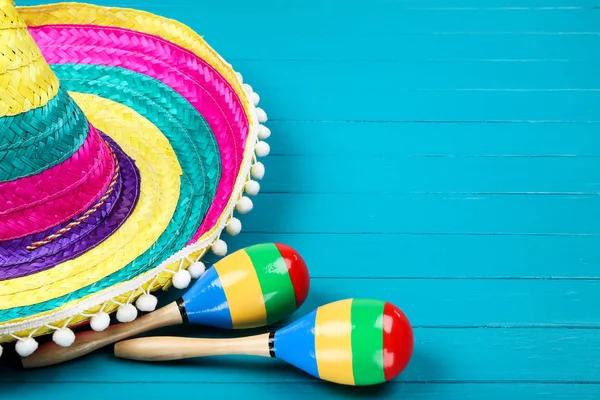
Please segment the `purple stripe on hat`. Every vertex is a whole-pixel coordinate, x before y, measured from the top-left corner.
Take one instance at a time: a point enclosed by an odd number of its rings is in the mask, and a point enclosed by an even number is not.
[[[0,242],[0,281],[25,276],[46,270],[56,265],[75,258],[100,244],[115,232],[131,214],[139,198],[140,186],[140,179],[139,172],[134,163],[113,140],[105,135],[101,134],[115,152],[120,165],[121,171],[117,184],[107,200],[100,208],[81,224],[54,241],[35,250],[30,251],[25,248],[35,241],[41,240],[67,225],[70,221],[43,232],[23,238]]]

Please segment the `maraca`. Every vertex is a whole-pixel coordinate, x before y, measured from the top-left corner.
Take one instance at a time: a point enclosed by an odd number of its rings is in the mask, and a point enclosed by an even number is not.
[[[188,322],[226,329],[244,329],[264,326],[284,319],[296,310],[305,301],[309,288],[309,275],[305,263],[299,254],[291,247],[281,244],[267,243],[248,247],[233,253],[213,265],[179,300],[129,323],[116,325],[102,332],[89,331],[78,335],[76,342],[70,347],[60,347],[52,342],[40,347],[36,353],[21,360],[24,368],[34,368],[56,364],[76,358],[112,343],[156,328]]]
[[[357,386],[379,384],[393,379],[406,367],[412,354],[414,342],[411,325],[402,311],[391,303],[368,299],[348,299],[325,305],[278,331],[249,337],[232,339],[202,339],[167,337],[143,338],[124,341],[115,345],[115,353],[117,357],[142,361],[163,361],[187,358],[228,354],[265,356],[281,359],[320,379],[341,384]]]

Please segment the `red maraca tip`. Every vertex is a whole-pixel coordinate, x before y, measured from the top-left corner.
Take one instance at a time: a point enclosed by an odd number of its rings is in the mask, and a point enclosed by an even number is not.
[[[401,373],[408,364],[413,352],[414,344],[414,338],[412,328],[408,319],[400,309],[387,301],[384,306],[384,320],[383,324],[384,338],[383,344],[384,348],[383,352],[384,356],[384,374],[387,382]]]
[[[284,259],[285,259],[288,271],[294,290],[296,301],[296,306],[299,308],[307,298],[310,285],[310,279],[308,270],[305,262],[297,251],[288,245],[276,243],[276,247]]]

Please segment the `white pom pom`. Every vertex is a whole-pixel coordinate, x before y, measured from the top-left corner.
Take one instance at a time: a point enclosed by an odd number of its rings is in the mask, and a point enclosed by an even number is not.
[[[256,112],[258,121],[259,123],[263,123],[267,122],[268,118],[268,117],[265,111],[261,108],[256,108]]]
[[[227,233],[232,236],[236,236],[240,233],[242,229],[242,225],[240,220],[236,218],[231,218],[227,224],[226,229]]]
[[[252,86],[248,84],[244,83],[246,84],[243,84],[243,88],[245,92],[249,95],[254,92]]]
[[[110,324],[110,317],[107,313],[103,312],[99,312],[99,313],[95,315],[91,318],[90,323],[91,328],[95,331],[103,331],[107,329]]]
[[[103,312],[99,312],[98,314],[94,315],[90,321],[90,327],[97,332],[101,332],[107,328],[110,324],[110,317],[107,313]]]
[[[262,162],[257,162],[252,166],[251,171],[251,176],[255,179],[259,180],[263,179],[263,178],[265,174],[265,169],[264,164],[260,163]]]
[[[252,196],[256,196],[259,192],[260,190],[260,186],[259,182],[251,180],[250,180],[246,183],[245,187],[245,191],[248,195]]]
[[[243,83],[243,77],[241,73],[237,72],[235,73],[239,81]]]
[[[38,349],[38,344],[36,340],[32,338],[27,338],[25,339],[19,339],[16,344],[16,352],[22,357],[26,357],[34,353]]]
[[[251,199],[249,197],[243,196],[238,202],[236,205],[236,210],[241,214],[246,214],[251,211],[253,207],[253,203]]]
[[[186,270],[179,270],[174,276],[172,282],[173,282],[173,286],[178,289],[184,289],[188,287],[191,281],[191,274]]]
[[[192,263],[188,269],[188,271],[193,279],[197,279],[201,276],[203,275],[206,270],[205,264],[201,261],[197,261],[193,263]]]
[[[155,310],[157,305],[158,301],[157,297],[151,294],[144,294],[137,299],[136,304],[137,309],[143,312],[150,312]]]
[[[267,127],[263,125],[259,125],[258,130],[258,138],[263,140],[269,138],[271,135],[271,130]]]
[[[260,96],[255,92],[254,92],[249,95],[249,96],[253,104],[256,106],[260,103]]]
[[[62,328],[55,331],[52,336],[52,340],[58,345],[62,347],[68,347],[72,345],[75,341],[75,334],[71,329],[67,328]]]
[[[119,307],[117,311],[116,317],[118,321],[123,323],[130,322],[136,319],[138,313],[136,308],[131,304],[126,304],[119,306]]]
[[[226,242],[220,239],[212,245],[212,251],[215,255],[220,256],[225,256],[227,253],[227,246]]]
[[[264,157],[270,154],[270,147],[268,143],[263,141],[259,141],[256,146],[255,150],[255,154],[259,157]]]

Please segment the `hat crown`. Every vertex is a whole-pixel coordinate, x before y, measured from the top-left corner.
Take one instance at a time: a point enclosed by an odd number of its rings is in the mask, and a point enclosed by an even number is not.
[[[0,0],[0,183],[33,176],[66,161],[84,144],[90,128],[87,118],[67,92],[61,86],[58,78],[46,61],[24,22],[20,17],[12,0]]]
[[[0,0],[0,117],[14,116],[42,106],[46,105],[50,99],[56,95],[59,89],[59,81],[43,57],[40,50],[29,33],[25,24],[19,16],[12,0]]]

